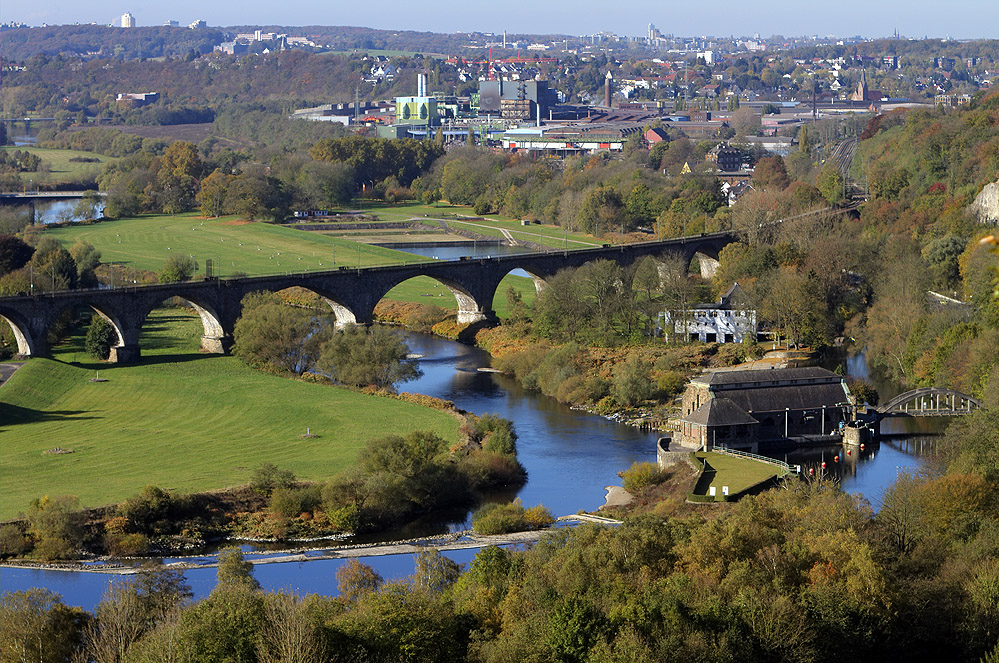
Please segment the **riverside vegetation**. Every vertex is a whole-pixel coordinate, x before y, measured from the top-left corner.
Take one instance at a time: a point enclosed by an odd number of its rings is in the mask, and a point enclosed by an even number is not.
[[[946,436],[939,473],[930,478],[904,475],[885,494],[879,510],[827,483],[795,483],[707,511],[690,512],[682,500],[661,491],[670,481],[645,481],[637,501],[643,505],[615,529],[591,525],[551,533],[527,551],[485,547],[465,570],[432,549],[419,554],[412,577],[390,583],[356,559],[338,569],[338,597],[260,590],[237,550],[220,559],[219,583],[208,597],[194,603],[179,573],[154,568],[111,588],[93,613],[68,607],[47,590],[7,593],[0,602],[0,633],[5,651],[43,661],[104,660],[101,649],[113,641],[118,661],[173,661],[239,661],[570,661],[574,662],[717,661],[876,661],[898,656],[913,661],[993,661],[999,652],[997,507],[991,486],[999,477],[994,432],[989,446],[962,432]],[[986,410],[967,418],[969,427],[988,425],[997,405],[992,399]]]

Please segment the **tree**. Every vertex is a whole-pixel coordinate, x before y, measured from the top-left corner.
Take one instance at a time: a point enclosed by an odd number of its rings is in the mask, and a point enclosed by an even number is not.
[[[87,191],[79,200],[73,208],[73,216],[82,219],[94,219],[97,215],[101,200],[99,194],[94,191]]]
[[[14,662],[61,663],[72,660],[82,641],[83,630],[87,622],[87,614],[82,609],[65,606],[57,595],[47,589],[33,588],[25,591],[4,593],[0,603],[0,660]]]
[[[314,623],[310,613],[308,601],[290,593],[281,592],[266,595],[264,599],[264,617],[257,649],[257,662],[262,663],[320,663],[327,659],[323,658],[321,633]]]
[[[460,576],[462,570],[457,563],[443,556],[436,548],[424,548],[417,553],[413,579],[415,588],[424,591],[436,594],[441,594],[456,582]]]
[[[843,178],[837,166],[831,163],[827,163],[820,172],[816,182],[816,186],[820,191],[826,201],[831,205],[835,205],[839,203],[843,200],[844,194],[843,188],[844,184]]]
[[[220,555],[220,583],[207,598],[184,611],[181,616],[176,638],[180,649],[184,651],[184,663],[257,663],[257,647],[265,621],[264,596],[244,582],[230,583],[221,582],[222,571]]]
[[[329,315],[317,315],[316,311],[286,305],[276,293],[249,293],[243,300],[243,312],[234,328],[234,354],[250,365],[282,373],[302,374],[313,369],[321,363],[320,359],[326,342],[333,336],[333,323]]]
[[[0,277],[5,275],[27,265],[36,250],[19,238],[13,235],[0,235]]]
[[[252,590],[257,590],[261,587],[258,582],[253,576],[253,564],[244,560],[242,551],[236,547],[229,547],[220,551],[217,558],[218,568],[218,587],[223,588],[241,587]]]
[[[413,379],[421,375],[420,367],[407,359],[408,349],[404,340],[394,331],[381,327],[367,327],[352,325],[333,333],[323,346],[319,364],[320,370],[332,379],[343,384],[358,386],[373,385],[382,388],[390,388],[398,382]]]
[[[42,559],[49,560],[60,559],[70,556],[78,547],[82,538],[81,515],[78,510],[78,497],[68,495],[51,498],[47,495],[41,498],[33,500],[27,512],[30,533],[36,539],[35,554]]]
[[[159,273],[158,278],[160,283],[172,283],[188,281],[192,278],[196,269],[196,264],[193,258],[187,255],[175,254],[171,254],[166,260],[162,268]]]
[[[314,161],[306,164],[300,171],[296,181],[303,192],[307,206],[312,209],[329,209],[345,205],[353,198],[356,187],[356,177],[353,167],[343,163]]]
[[[79,284],[83,287],[94,287],[97,283],[97,278],[95,274],[95,270],[100,263],[101,253],[89,242],[81,238],[76,241],[72,246],[69,251],[76,264]]]
[[[200,207],[202,215],[211,218],[216,218],[227,212],[226,203],[230,185],[234,177],[217,169],[204,179],[196,196],[196,200]]]
[[[773,189],[783,190],[791,183],[782,158],[778,156],[762,158],[756,164],[752,178],[753,184],[762,189],[775,188]]]
[[[383,585],[383,578],[370,566],[361,562],[355,558],[351,558],[338,569],[336,573],[338,594],[348,602],[354,602],[364,595],[378,590]]]
[[[110,354],[110,349],[118,344],[118,335],[113,325],[102,316],[94,314],[91,318],[85,341],[85,348],[88,354],[97,359],[106,360]]]
[[[38,244],[30,262],[33,271],[35,288],[43,290],[64,290],[76,287],[78,280],[78,272],[76,264],[69,252],[65,250],[55,238],[45,237]]]

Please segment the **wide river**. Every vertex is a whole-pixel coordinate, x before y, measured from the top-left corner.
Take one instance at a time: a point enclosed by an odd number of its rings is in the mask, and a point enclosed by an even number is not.
[[[489,355],[479,349],[427,335],[406,333],[411,352],[421,355],[422,378],[400,385],[400,389],[453,401],[457,407],[479,414],[494,413],[515,422],[520,459],[530,475],[527,483],[516,494],[526,506],[542,503],[558,516],[597,508],[603,503],[606,487],[620,482],[616,474],[636,461],[654,461],[656,435],[594,415],[573,410],[545,396],[526,392],[511,378],[477,369],[489,366]],[[789,461],[818,469],[825,460],[828,472],[840,477],[844,491],[865,495],[876,507],[881,493],[900,471],[917,471],[920,466],[920,453],[932,454],[932,442],[886,442],[847,458],[837,446],[789,455]],[[1,568],[0,587],[4,592],[44,586],[62,595],[67,603],[93,609],[112,577],[104,574]],[[346,560],[317,560],[304,563],[257,564],[253,573],[265,589],[336,594],[335,570]],[[412,554],[361,558],[388,579],[408,576],[414,567]],[[214,568],[190,570],[185,575],[199,598],[210,592],[215,582]],[[416,532],[458,530],[467,525],[467,517],[459,514],[449,522],[424,523]],[[848,371],[861,376],[868,375],[862,356],[848,362]],[[465,550],[445,553],[459,563],[467,563],[477,551]],[[900,427],[911,426],[913,422],[895,419],[890,425]],[[413,530],[399,533],[409,537]]]

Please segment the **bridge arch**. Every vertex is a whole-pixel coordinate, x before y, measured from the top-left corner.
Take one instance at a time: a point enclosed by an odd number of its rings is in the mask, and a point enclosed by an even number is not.
[[[380,295],[373,299],[375,305],[383,299],[395,288],[417,278],[424,277],[435,282],[427,292],[420,292],[419,296],[428,298],[427,303],[436,304],[435,298],[446,296],[440,289],[447,290],[453,296],[457,304],[457,323],[462,324],[473,323],[485,319],[487,312],[491,311],[492,298],[474,294],[471,288],[455,280],[429,273],[413,275],[409,274],[387,282],[382,286]]]
[[[270,292],[279,293],[296,289],[303,290],[314,295],[325,303],[330,309],[333,315],[335,326],[341,328],[347,325],[356,324],[360,322],[356,313],[351,307],[344,303],[343,299],[335,293],[329,292],[326,288],[317,287],[313,284],[307,285],[303,285],[296,284],[287,287],[269,290]]]
[[[193,296],[188,292],[172,292],[168,290],[154,302],[146,304],[141,314],[140,328],[152,311],[162,306],[164,302],[172,298],[181,300],[198,314],[203,326],[203,333],[201,343],[201,347],[205,352],[221,354],[227,350],[231,336],[231,330],[226,329],[216,305],[202,297]]]
[[[948,413],[966,413],[983,407],[982,402],[976,398],[956,390],[933,387],[925,387],[912,390],[896,396],[877,409],[884,414],[895,413],[906,414],[910,413],[933,414],[944,416]]]
[[[12,330],[17,347],[17,354],[24,356],[36,356],[42,353],[41,343],[35,338],[26,322],[16,312],[0,308],[0,324],[6,323]]]

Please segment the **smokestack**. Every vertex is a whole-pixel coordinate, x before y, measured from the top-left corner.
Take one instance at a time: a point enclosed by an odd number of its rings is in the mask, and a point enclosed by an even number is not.
[[[503,37],[503,45],[504,51],[507,47],[507,34],[506,30],[504,30]]]
[[[611,83],[613,79],[612,75],[610,71],[608,71],[605,78],[605,105],[609,110],[611,107],[612,92],[611,89]]]
[[[418,73],[418,84],[417,97],[427,97],[427,75],[424,73]]]

